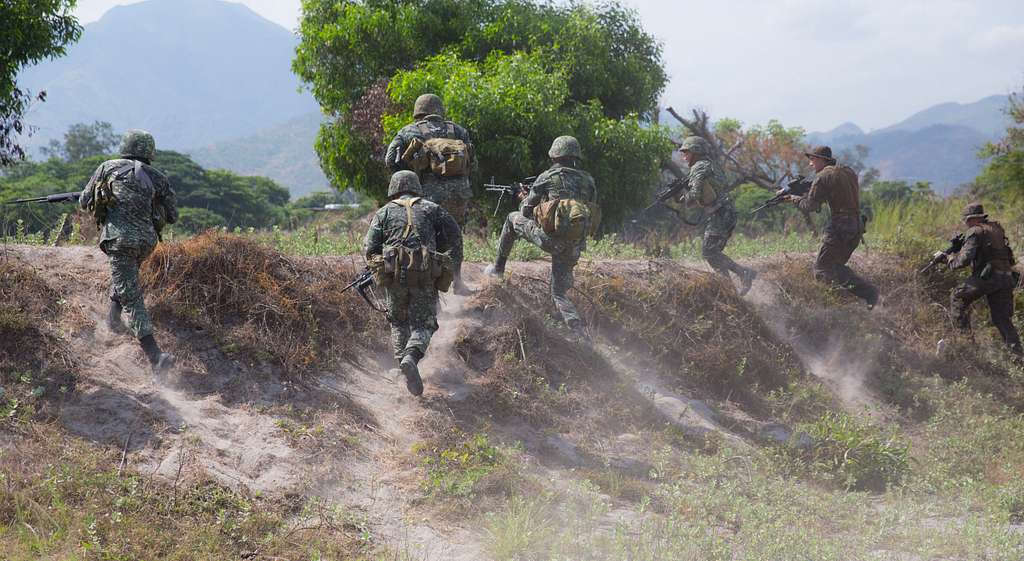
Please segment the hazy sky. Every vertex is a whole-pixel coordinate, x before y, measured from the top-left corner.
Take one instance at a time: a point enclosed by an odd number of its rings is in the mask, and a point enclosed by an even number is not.
[[[623,0],[637,9],[646,28],[664,42],[664,58],[671,81],[664,95],[664,103],[682,109],[698,105],[709,110],[713,117],[730,116],[755,124],[774,118],[815,131],[828,129],[849,120],[868,130],[889,125],[929,106],[946,101],[971,102],[991,94],[1005,94],[1024,85],[1024,3],[1020,0],[739,0],[700,1],[662,0]],[[298,25],[300,0],[240,0],[261,15],[292,30]],[[84,24],[97,19],[112,5],[134,3],[126,0],[79,0],[76,12]]]

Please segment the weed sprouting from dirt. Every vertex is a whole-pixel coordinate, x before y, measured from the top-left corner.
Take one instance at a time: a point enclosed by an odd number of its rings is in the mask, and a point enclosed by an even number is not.
[[[212,231],[183,242],[160,245],[143,267],[140,277],[152,295],[154,308],[190,325],[209,329],[229,345],[240,346],[257,358],[274,359],[289,373],[298,373],[322,366],[334,353],[355,357],[357,349],[355,344],[373,344],[369,333],[383,328],[383,318],[367,309],[353,290],[343,294],[339,291],[355,273],[354,267],[340,262],[315,262],[288,257],[239,236]]]

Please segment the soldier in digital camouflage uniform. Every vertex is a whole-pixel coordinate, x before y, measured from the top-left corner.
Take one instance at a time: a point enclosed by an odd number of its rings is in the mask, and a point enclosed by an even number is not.
[[[463,141],[468,148],[470,165],[475,165],[475,154],[469,134],[463,127],[451,121],[445,120],[445,110],[441,99],[436,94],[423,94],[416,99],[413,112],[414,122],[402,128],[388,146],[386,156],[386,163],[392,171],[409,170],[409,165],[401,158],[414,138],[423,141],[433,138],[449,138]],[[468,172],[464,175],[456,177],[439,177],[429,169],[418,172],[424,198],[444,207],[462,229],[466,226],[468,205],[473,195]],[[464,294],[467,290],[461,279],[461,261],[455,263],[456,270],[455,289],[456,293]]]
[[[1015,264],[1015,259],[1002,226],[998,222],[989,220],[981,204],[971,203],[966,206],[962,214],[967,229],[964,235],[964,242],[960,252],[952,256],[939,252],[934,257],[939,260],[949,260],[949,267],[954,270],[971,265],[973,274],[951,292],[950,317],[955,327],[965,334],[970,334],[970,307],[975,301],[985,297],[988,303],[992,322],[1013,354],[1020,358],[1024,353],[1018,332],[1012,321],[1014,309],[1013,291],[1017,284],[1017,278],[1012,269]]]
[[[829,203],[830,217],[822,238],[822,242],[813,267],[815,278],[846,290],[865,301],[870,309],[878,302],[878,292],[875,287],[852,271],[846,264],[863,239],[864,225],[859,199],[859,184],[856,172],[847,166],[838,164],[828,146],[820,146],[805,154],[816,174],[809,192],[801,197],[790,195],[787,200],[795,204],[804,212],[819,212],[823,203]]]
[[[754,270],[741,266],[723,253],[737,223],[737,214],[734,203],[726,191],[727,181],[725,174],[718,164],[713,160],[711,147],[705,139],[697,136],[691,136],[684,139],[680,149],[689,167],[687,182],[688,187],[681,195],[678,201],[688,206],[699,206],[703,211],[703,221],[704,231],[702,243],[702,256],[715,271],[728,279],[730,271],[739,278],[741,285],[739,292],[742,296],[748,292],[756,275]]]
[[[372,220],[364,241],[364,254],[368,262],[379,259],[391,248],[402,246],[412,251],[425,245],[430,251],[449,254],[453,262],[462,260],[462,235],[457,223],[443,207],[423,198],[418,176],[410,171],[399,171],[392,175],[387,196],[392,200],[379,209]],[[431,337],[438,327],[437,319],[438,290],[431,284],[418,283],[411,286],[404,270],[397,280],[384,288],[388,320],[391,326],[391,339],[395,356],[406,379],[407,390],[418,397],[424,391],[418,368],[418,362],[425,356]],[[409,228],[408,215],[411,210],[413,221]]]
[[[588,203],[596,203],[597,191],[592,175],[578,167],[582,155],[578,140],[571,136],[560,136],[554,140],[548,154],[553,162],[552,167],[539,175],[522,201],[519,211],[509,213],[502,229],[495,263],[487,268],[487,273],[496,276],[503,276],[507,260],[516,239],[523,238],[551,255],[551,294],[555,304],[567,326],[577,334],[585,337],[582,319],[567,293],[574,285],[573,270],[586,246],[586,238],[576,243],[569,243],[549,235],[534,218],[533,211],[541,203],[547,200],[559,200],[574,199]]]
[[[178,217],[175,195],[166,176],[151,165],[155,152],[155,141],[147,131],[131,130],[124,135],[119,150],[121,158],[105,161],[95,171],[80,196],[80,206],[94,215],[100,228],[99,247],[108,257],[111,269],[111,282],[108,324],[112,331],[120,333],[126,329],[121,317],[126,311],[128,330],[138,339],[153,369],[159,373],[174,365],[175,356],[161,351],[153,335],[153,327],[145,307],[143,293],[139,283],[139,267],[158,243],[160,231],[166,224],[173,224]]]

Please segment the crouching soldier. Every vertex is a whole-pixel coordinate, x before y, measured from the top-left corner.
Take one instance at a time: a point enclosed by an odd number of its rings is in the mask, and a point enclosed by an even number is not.
[[[388,190],[389,202],[379,209],[372,220],[364,241],[364,253],[377,285],[384,290],[388,321],[391,326],[391,340],[395,358],[406,380],[406,386],[411,394],[418,396],[424,392],[418,368],[419,361],[425,356],[431,337],[438,327],[437,320],[438,291],[446,292],[452,283],[455,263],[462,260],[462,237],[458,224],[444,208],[423,198],[419,179],[414,172],[406,170],[393,173]]]
[[[516,240],[523,238],[551,255],[551,295],[566,325],[579,336],[586,337],[581,317],[567,294],[574,284],[573,270],[586,246],[586,235],[594,231],[599,210],[596,204],[596,187],[591,175],[579,168],[581,149],[577,139],[571,136],[560,136],[554,140],[548,154],[553,163],[552,167],[537,177],[521,204],[520,211],[510,213],[506,218],[499,241],[496,262],[486,270],[493,276],[503,276],[508,257]]]
[[[948,260],[951,269],[957,269],[972,265],[972,274],[951,292],[950,315],[954,326],[964,334],[970,334],[970,307],[977,299],[986,298],[991,314],[991,321],[998,330],[1010,351],[1020,359],[1024,354],[1019,334],[1012,321],[1014,308],[1013,291],[1017,283],[1017,276],[1011,268],[1016,264],[1013,252],[1009,245],[1003,228],[998,222],[989,220],[981,204],[973,203],[966,206],[962,214],[964,222],[967,227],[962,246],[958,253],[950,255],[940,252],[933,257],[938,260]]]
[[[123,333],[122,312],[127,312],[127,328],[139,341],[155,373],[160,373],[174,365],[175,355],[161,351],[153,335],[153,326],[145,306],[143,293],[139,281],[139,267],[158,243],[163,225],[175,223],[178,215],[174,193],[166,176],[151,165],[155,152],[155,141],[147,131],[131,130],[124,135],[119,151],[122,158],[105,161],[95,171],[80,196],[80,207],[93,215],[100,229],[98,246],[108,257],[111,270],[110,304],[107,324],[114,333]]]

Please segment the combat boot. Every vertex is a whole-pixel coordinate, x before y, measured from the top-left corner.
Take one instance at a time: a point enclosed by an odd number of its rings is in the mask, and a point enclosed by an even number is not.
[[[591,339],[584,326],[581,320],[573,320],[567,323],[567,326],[571,332],[574,340],[579,343],[590,343]]]
[[[454,294],[461,296],[466,296],[472,294],[472,292],[468,286],[463,282],[461,274],[457,274],[454,278],[452,288]]]
[[[149,361],[154,373],[158,375],[163,373],[173,367],[176,362],[176,355],[169,353],[165,353],[161,351],[155,339],[152,335],[148,335],[141,339],[140,343]]]
[[[755,270],[748,268],[744,268],[740,275],[741,286],[738,292],[739,296],[745,296],[750,290],[754,281],[758,274]]]
[[[424,356],[418,350],[412,349],[403,357],[400,363],[400,368],[406,379],[406,385],[408,390],[412,395],[417,396],[422,395],[424,389],[418,368],[418,362]]]
[[[494,264],[490,265],[485,269],[485,273],[491,276],[498,277],[500,278],[504,276],[507,258],[498,257]]]
[[[119,334],[124,334],[127,330],[121,318],[123,310],[122,305],[117,300],[111,299],[107,319],[107,326],[112,333]]]

